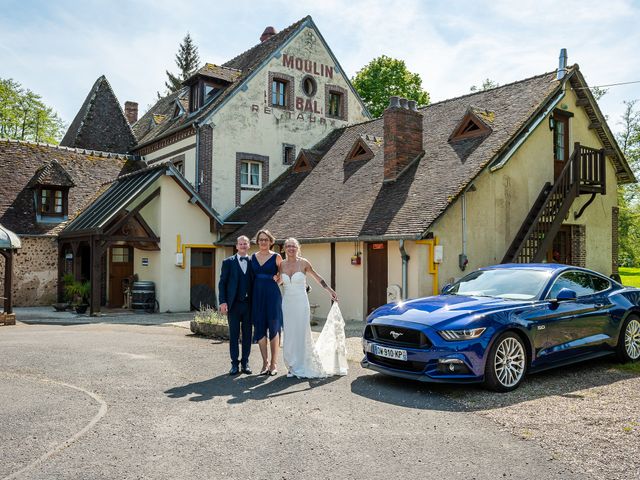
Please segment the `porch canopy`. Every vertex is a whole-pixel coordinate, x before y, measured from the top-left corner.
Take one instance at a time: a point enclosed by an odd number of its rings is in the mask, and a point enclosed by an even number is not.
[[[21,246],[21,242],[19,238],[15,233],[0,225],[0,253],[5,259],[4,297],[4,312],[8,314],[12,314],[12,287],[13,265],[13,255]]]
[[[59,279],[65,273],[65,261],[71,260],[72,274],[76,280],[89,280],[91,284],[90,305],[90,314],[94,315],[100,311],[101,301],[106,290],[104,279],[106,274],[106,253],[112,244],[122,244],[145,250],[159,250],[160,239],[139,213],[142,209],[161,193],[159,185],[152,192],[148,191],[153,185],[167,170],[167,165],[142,170],[119,177],[83,211],[72,220],[59,235],[59,250],[58,265]],[[62,296],[62,282],[59,282],[58,295]]]
[[[119,177],[102,193],[70,222],[59,235],[59,249],[58,270],[60,279],[65,272],[65,263],[71,259],[71,269],[76,280],[87,280],[91,281],[90,311],[92,315],[100,311],[101,300],[106,294],[106,253],[113,244],[124,245],[143,250],[160,250],[160,238],[152,229],[140,213],[143,208],[161,194],[161,177],[166,176],[174,180],[185,193],[185,201],[202,209],[211,221],[209,227],[212,232],[220,228],[223,224],[221,217],[196,192],[193,187],[175,167],[171,162],[159,164]],[[62,282],[59,282],[58,294],[62,297]]]

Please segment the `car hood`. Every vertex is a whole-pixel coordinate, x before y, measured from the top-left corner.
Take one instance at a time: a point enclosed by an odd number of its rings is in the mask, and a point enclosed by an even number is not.
[[[517,301],[498,298],[455,295],[439,295],[381,306],[370,315],[369,320],[374,323],[416,323],[442,329],[468,328],[472,324],[476,324],[486,318],[488,314],[493,314],[510,310],[524,306],[531,305],[531,301]]]

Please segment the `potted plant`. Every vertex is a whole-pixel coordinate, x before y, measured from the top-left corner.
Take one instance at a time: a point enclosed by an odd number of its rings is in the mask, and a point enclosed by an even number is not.
[[[75,280],[72,274],[68,273],[62,277],[63,291],[63,302],[59,302],[52,305],[55,310],[59,312],[65,311],[69,307],[73,297],[67,290],[67,286],[71,285]]]
[[[209,337],[213,337],[225,339],[229,338],[227,317],[210,307],[206,307],[196,313],[194,319],[190,323],[190,329],[194,334]]]
[[[91,288],[91,285],[89,281],[82,282],[75,280],[67,285],[66,284],[64,290],[66,295],[73,299],[72,303],[75,309],[76,313],[81,314],[86,313],[88,307]]]

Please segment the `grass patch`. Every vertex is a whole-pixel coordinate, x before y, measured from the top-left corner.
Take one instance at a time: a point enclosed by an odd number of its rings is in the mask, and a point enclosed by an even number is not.
[[[631,363],[619,364],[615,365],[616,369],[630,373],[639,374],[640,376],[640,362],[633,362],[635,363]]]
[[[626,267],[620,267],[619,272],[623,285],[627,286],[636,287],[640,287],[640,268]]]

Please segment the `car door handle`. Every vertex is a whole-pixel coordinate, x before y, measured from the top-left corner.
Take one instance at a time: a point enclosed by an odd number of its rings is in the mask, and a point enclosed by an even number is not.
[[[609,304],[602,302],[597,302],[599,303],[595,303],[594,305],[596,309],[601,309],[607,307]]]

